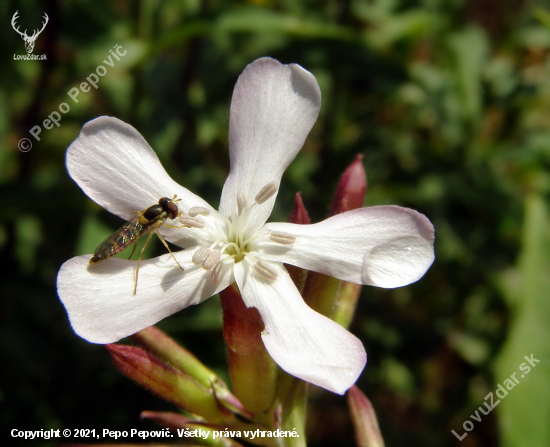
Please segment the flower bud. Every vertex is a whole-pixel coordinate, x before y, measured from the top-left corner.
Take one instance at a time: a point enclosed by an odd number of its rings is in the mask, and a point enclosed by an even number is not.
[[[212,371],[199,361],[192,353],[183,347],[158,328],[151,326],[131,336],[134,341],[142,346],[161,360],[190,376],[206,389],[213,391],[219,403],[231,411],[238,414],[244,418],[250,418],[251,414],[246,410],[242,404],[229,390],[225,382]]]
[[[375,412],[369,399],[354,385],[346,393],[351,419],[355,429],[356,446],[360,447],[384,447],[384,442],[378,424]]]
[[[261,336],[264,325],[257,309],[246,307],[235,284],[223,290],[220,295],[223,311],[223,332],[228,351],[228,358],[232,387],[235,394],[247,409],[253,412],[265,411],[272,403],[275,396],[275,387],[278,368],[265,349]]]
[[[367,185],[367,181],[362,162],[363,156],[359,153],[355,159],[344,172],[341,177],[335,191],[329,213],[329,216],[331,216],[351,210],[359,208],[363,206]]]
[[[123,374],[161,397],[183,409],[200,416],[211,423],[230,421],[234,419],[231,413],[222,411],[218,404],[214,393],[204,388],[188,375],[161,361],[151,354],[138,347],[116,344],[107,344],[106,346],[116,366]]]
[[[151,326],[131,336],[132,340],[153,354],[161,360],[187,374],[200,383],[203,387],[208,388],[213,381],[220,380],[216,374],[204,365],[189,351],[183,347],[158,328]]]
[[[288,219],[288,223],[305,224],[310,224],[311,222],[309,215],[305,207],[300,193],[296,193],[295,198],[294,206]]]

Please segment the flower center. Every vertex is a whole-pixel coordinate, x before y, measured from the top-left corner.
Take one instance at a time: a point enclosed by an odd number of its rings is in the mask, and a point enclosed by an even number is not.
[[[255,210],[275,194],[279,188],[276,182],[270,182],[263,186],[254,199],[253,203],[249,206],[246,196],[242,193],[237,193],[236,207],[230,219],[220,214],[213,216],[213,221],[206,222],[204,218],[210,215],[210,210],[202,207],[193,207],[189,209],[187,216],[180,217],[180,222],[187,227],[202,230],[207,238],[201,238],[206,242],[193,253],[192,262],[196,265],[202,265],[202,268],[210,272],[210,278],[213,283],[219,283],[225,266],[243,261],[246,257],[252,263],[256,271],[266,278],[273,280],[277,277],[276,271],[266,262],[257,259],[249,247],[256,234],[248,234],[247,225]],[[271,232],[269,237],[271,241],[287,245],[294,243],[295,235],[279,232]]]

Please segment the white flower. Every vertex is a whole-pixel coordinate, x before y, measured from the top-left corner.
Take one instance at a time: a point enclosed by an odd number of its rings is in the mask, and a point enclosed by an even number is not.
[[[61,267],[58,277],[58,293],[67,311],[76,334],[93,343],[111,343],[147,327],[188,306],[202,302],[236,281],[246,306],[257,308],[264,322],[263,341],[272,358],[288,373],[337,393],[343,393],[356,381],[366,362],[366,354],[360,341],[337,323],[315,312],[305,304],[283,264],[288,263],[347,281],[389,288],[403,286],[419,279],[433,262],[433,227],[427,218],[415,211],[395,206],[380,206],[353,210],[310,225],[266,222],[272,210],[283,172],[298,153],[316,119],[320,108],[320,90],[313,75],[296,64],[284,65],[270,58],[261,58],[250,64],[239,77],[232,98],[229,130],[230,172],[223,189],[219,211],[171,179],[146,141],[134,128],[115,118],[101,117],[87,123],[67,151],[67,165],[70,175],[90,198],[111,212],[126,220],[165,197],[178,196],[181,216],[169,224],[186,223],[186,228],[161,227],[160,232],[168,240],[186,250],[173,253],[184,271],[179,268],[169,254],[141,262],[137,292],[133,296],[135,261],[113,258],[89,266],[90,255],[74,257]]]

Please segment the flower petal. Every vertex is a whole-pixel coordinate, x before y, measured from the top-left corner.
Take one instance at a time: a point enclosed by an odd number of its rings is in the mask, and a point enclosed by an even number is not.
[[[261,258],[282,262],[352,282],[388,288],[401,287],[416,281],[421,278],[434,261],[433,245],[434,235],[433,226],[425,216],[413,210],[396,206],[376,206],[363,208],[336,215],[316,224],[308,225],[300,225],[285,223],[267,223],[263,230],[265,237],[257,239],[251,246],[251,250],[256,250],[261,253]],[[270,240],[268,234],[272,231],[287,233],[297,237],[292,245],[283,245]]]
[[[236,210],[237,194],[242,192],[251,206],[262,187],[271,182],[279,185],[283,173],[301,148],[318,115],[321,96],[320,89],[313,75],[296,64],[284,65],[271,58],[261,58],[248,65],[238,79],[233,94],[230,113],[229,144],[230,156],[230,172],[223,189],[220,206],[220,211],[228,217]],[[275,197],[273,196],[254,212],[249,221],[249,230],[253,231],[261,227],[271,213]]]
[[[93,200],[104,208],[126,220],[135,216],[134,212],[140,211],[157,203],[162,196],[172,198],[175,194],[182,200],[177,202],[180,211],[187,212],[190,207],[198,206],[214,211],[205,201],[171,179],[164,169],[155,153],[138,131],[131,126],[116,118],[104,116],[85,123],[80,133],[67,150],[66,163],[70,175],[85,193]],[[164,226],[161,233],[175,243],[174,232]]]
[[[93,343],[112,343],[154,324],[166,317],[188,306],[202,302],[226,287],[233,282],[231,270],[227,268],[220,282],[214,286],[207,271],[191,263],[192,250],[173,253],[185,271],[181,271],[169,254],[148,260],[143,260],[140,265],[136,295],[133,296],[136,262],[117,258],[111,258],[94,265],[89,264],[90,255],[75,257],[63,264],[58,274],[57,283],[58,294],[68,313],[72,327],[79,336]]]
[[[278,365],[290,374],[336,393],[342,394],[354,384],[366,364],[366,354],[361,341],[341,326],[328,318],[316,312],[306,305],[284,267],[278,263],[270,263],[270,268],[277,272],[277,279],[269,280],[256,272],[247,260],[235,265],[234,274],[244,302],[249,307],[257,308],[265,325],[262,337],[266,349]]]

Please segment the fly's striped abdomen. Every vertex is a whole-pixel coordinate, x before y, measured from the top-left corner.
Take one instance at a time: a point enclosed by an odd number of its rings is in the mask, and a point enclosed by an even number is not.
[[[115,255],[124,249],[144,234],[144,229],[140,221],[141,216],[136,216],[134,219],[128,222],[101,243],[94,252],[94,256],[90,260],[90,264],[94,264]]]
[[[133,243],[146,234],[150,235],[141,250],[135,273],[135,278],[133,294],[136,294],[139,269],[140,264],[143,253],[151,236],[151,232],[156,232],[159,237],[171,255],[178,267],[183,271],[183,269],[174,256],[168,245],[157,230],[163,225],[168,218],[173,219],[177,219],[179,213],[175,195],[174,198],[170,199],[166,197],[161,198],[157,204],[153,205],[138,213],[136,217],[129,221],[99,245],[89,262],[91,264],[95,264],[111,257],[118,253]]]

